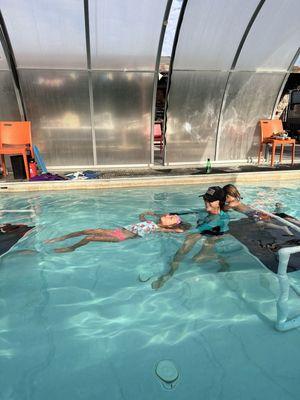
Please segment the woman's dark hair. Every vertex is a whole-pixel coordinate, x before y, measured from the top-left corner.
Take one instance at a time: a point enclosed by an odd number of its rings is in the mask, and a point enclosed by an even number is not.
[[[228,195],[229,195],[237,199],[238,201],[242,199],[242,198],[238,190],[235,185],[230,184],[223,186],[224,193],[225,191],[225,196]]]
[[[226,199],[222,200],[223,201],[220,200],[219,202],[220,208],[223,212],[224,211],[225,203],[226,205],[225,201],[226,203]]]
[[[180,228],[184,230],[185,231],[190,229],[192,225],[189,223],[185,222],[181,221],[183,222],[179,222],[181,223],[175,227],[178,228]]]

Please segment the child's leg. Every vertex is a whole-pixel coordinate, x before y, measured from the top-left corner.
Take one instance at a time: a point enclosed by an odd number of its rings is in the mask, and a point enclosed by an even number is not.
[[[62,248],[58,248],[54,250],[54,251],[58,253],[71,252],[75,250],[77,248],[85,245],[89,243],[89,239],[88,241],[87,238],[85,238],[71,246]]]
[[[102,235],[98,235],[88,236],[80,241],[71,246],[68,247],[55,249],[56,252],[71,252],[78,248],[79,247],[83,246],[91,242],[119,242],[128,239],[132,237],[126,237],[126,238],[122,240],[120,238],[110,235],[114,231],[110,230],[103,230],[103,234]]]
[[[84,230],[75,232],[59,237],[51,239],[45,241],[45,243],[54,243],[60,241],[67,240],[67,239],[85,235],[91,235],[102,234],[102,233],[107,230],[101,229],[86,229],[88,230]]]

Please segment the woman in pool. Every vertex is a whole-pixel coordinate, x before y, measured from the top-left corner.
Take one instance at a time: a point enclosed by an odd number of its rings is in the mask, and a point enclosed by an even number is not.
[[[140,215],[139,218],[140,222],[123,227],[119,227],[115,229],[89,229],[68,234],[64,236],[47,240],[46,243],[52,243],[80,236],[86,236],[83,239],[71,246],[62,248],[55,249],[56,252],[70,252],[91,242],[120,242],[125,240],[139,238],[151,233],[158,232],[165,232],[182,233],[190,228],[190,224],[182,222],[180,217],[177,215],[171,215],[167,214],[161,215],[149,211]],[[158,218],[156,223],[146,218],[145,215],[153,216]]]
[[[170,270],[156,280],[151,285],[153,289],[158,289],[164,285],[166,281],[168,281],[179,267],[180,262],[183,258],[201,238],[205,238],[200,252],[193,257],[194,260],[198,262],[203,262],[217,258],[222,266],[221,270],[227,270],[229,266],[225,259],[221,255],[216,253],[214,248],[216,243],[220,238],[223,235],[228,232],[228,227],[229,217],[223,210],[225,203],[225,193],[221,187],[216,186],[214,187],[210,187],[205,194],[200,196],[203,198],[207,215],[202,223],[198,224],[197,228],[187,235],[185,240],[182,246],[176,253],[171,264]]]

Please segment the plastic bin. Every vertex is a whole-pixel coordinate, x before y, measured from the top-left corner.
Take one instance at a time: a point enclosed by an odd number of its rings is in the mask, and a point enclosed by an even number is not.
[[[10,156],[11,164],[13,172],[14,178],[17,179],[26,179],[26,174],[23,157],[22,155],[18,155],[14,156]]]

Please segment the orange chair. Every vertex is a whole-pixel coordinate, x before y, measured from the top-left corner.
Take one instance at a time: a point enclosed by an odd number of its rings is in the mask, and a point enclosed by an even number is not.
[[[22,155],[23,157],[26,174],[27,179],[29,180],[29,170],[28,166],[27,155],[30,155],[33,159],[34,155],[32,146],[31,131],[31,123],[27,121],[23,122],[7,121],[2,121],[0,124],[0,151],[2,167],[3,175],[6,176],[7,172],[5,162],[5,155]]]
[[[281,146],[280,157],[279,162],[282,162],[282,158],[285,144],[288,144],[292,146],[291,157],[291,164],[294,165],[295,149],[295,139],[282,139],[272,138],[272,135],[283,131],[282,121],[278,119],[272,120],[259,120],[260,126],[260,133],[261,133],[259,149],[258,158],[258,164],[260,164],[260,161],[263,150],[263,145],[272,144],[271,162],[271,166],[273,166],[274,162],[276,146],[279,145]]]
[[[162,154],[163,148],[163,137],[161,123],[155,123],[154,126],[154,145],[159,145],[160,147],[160,154]]]

